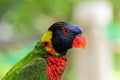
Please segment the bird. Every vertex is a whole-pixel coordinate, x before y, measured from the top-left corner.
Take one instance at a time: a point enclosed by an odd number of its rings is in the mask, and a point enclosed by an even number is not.
[[[43,35],[40,40],[39,39],[33,50],[29,52],[26,56],[13,66],[6,74],[3,78],[2,80],[61,80],[63,74],[67,65],[67,57],[66,55],[68,50],[72,48],[80,48],[84,49],[86,45],[86,40],[83,34],[81,27],[71,22],[59,21],[61,22],[57,22],[53,23]]]

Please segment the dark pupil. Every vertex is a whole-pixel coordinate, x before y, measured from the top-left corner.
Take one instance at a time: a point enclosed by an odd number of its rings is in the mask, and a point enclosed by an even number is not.
[[[68,34],[69,32],[69,31],[66,27],[64,30],[64,34]]]

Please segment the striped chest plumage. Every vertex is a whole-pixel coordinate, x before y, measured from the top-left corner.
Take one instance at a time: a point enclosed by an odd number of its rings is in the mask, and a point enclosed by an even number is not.
[[[47,62],[47,66],[46,73],[47,71],[48,80],[61,80],[62,75],[65,69],[67,62],[66,57],[65,56],[58,58],[59,57],[54,57],[50,56],[49,58],[48,56]]]

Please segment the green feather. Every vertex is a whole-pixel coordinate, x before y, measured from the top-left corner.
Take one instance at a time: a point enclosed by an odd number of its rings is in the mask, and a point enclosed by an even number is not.
[[[46,70],[47,65],[46,61],[46,58],[44,58],[49,56],[49,55],[46,50],[46,49],[41,46],[41,42],[38,42],[37,45],[36,45],[34,50],[33,50],[29,53],[28,54],[26,57],[21,60],[15,65],[10,70],[4,77],[3,80],[49,80],[47,79]]]

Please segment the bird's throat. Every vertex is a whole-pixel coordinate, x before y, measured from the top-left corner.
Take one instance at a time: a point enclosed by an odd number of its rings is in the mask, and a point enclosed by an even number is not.
[[[48,80],[61,80],[62,75],[65,69],[67,63],[66,56],[60,57],[61,58],[51,56],[47,58],[47,66],[46,73],[47,71]]]

